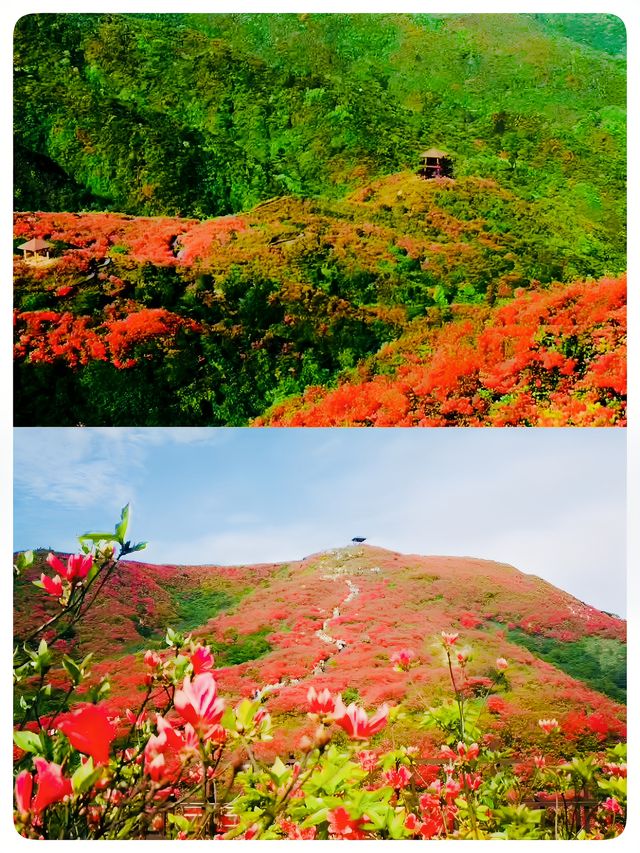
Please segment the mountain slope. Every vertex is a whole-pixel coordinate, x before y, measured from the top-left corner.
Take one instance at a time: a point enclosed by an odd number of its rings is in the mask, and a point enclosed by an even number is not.
[[[143,215],[210,216],[238,212],[277,194],[337,195],[371,177],[413,167],[422,148],[434,143],[454,153],[457,175],[499,176],[522,197],[560,201],[569,191],[578,195],[617,242],[625,189],[625,102],[624,25],[608,15],[117,15],[47,14],[22,17],[15,30],[15,133],[22,155],[16,169],[16,209],[54,209],[76,193],[70,209],[86,206]],[[69,178],[66,187],[47,190],[49,176],[60,170]]]
[[[410,413],[413,421],[439,417],[445,422],[607,424],[624,422],[625,280],[605,280],[596,286],[589,278],[622,273],[626,261],[581,206],[569,198],[550,208],[545,201],[524,201],[498,181],[472,177],[426,181],[407,171],[368,183],[341,201],[304,201],[290,197],[273,199],[244,214],[201,221],[169,217],[136,218],[115,214],[17,213],[14,225],[15,247],[36,236],[53,242],[53,259],[35,267],[15,257],[16,417],[17,424],[243,425],[289,397],[347,382],[353,384],[402,369],[415,372],[412,359],[436,360],[440,340],[455,338],[461,327],[451,320],[469,320],[474,333],[486,326],[502,327],[503,343],[484,354],[476,346],[469,384],[483,393],[472,404],[473,390],[455,389],[452,409]],[[477,376],[513,370],[512,357],[516,345],[527,355],[511,385],[478,383]],[[386,425],[401,423],[411,407],[390,413]],[[414,378],[405,383],[416,399],[424,381]],[[527,397],[526,405],[514,404],[513,385]],[[519,329],[509,318],[515,312],[528,316]],[[530,340],[516,342],[523,330],[531,330]],[[366,404],[363,423],[375,416]],[[560,308],[565,321],[553,319]],[[281,418],[277,408],[266,417]],[[517,290],[520,300],[508,306]]]
[[[472,651],[469,667],[478,681],[472,689],[483,694],[482,678],[495,673],[495,659],[505,656],[509,663],[503,691],[489,698],[482,725],[494,735],[521,743],[537,739],[537,719],[554,715],[565,724],[567,733],[601,739],[620,736],[624,728],[624,706],[605,694],[624,700],[625,654],[625,622],[582,603],[539,578],[524,574],[510,566],[477,559],[404,555],[368,546],[337,549],[288,564],[241,567],[181,567],[123,563],[106,588],[106,602],[76,636],[66,639],[65,649],[77,653],[96,652],[95,675],[111,673],[113,709],[136,705],[135,685],[144,669],[140,655],[131,649],[161,648],[166,624],[188,629],[212,645],[217,657],[219,689],[230,697],[259,693],[285,733],[300,722],[309,686],[324,687],[361,700],[367,706],[401,702],[407,713],[405,724],[409,739],[416,737],[414,714],[448,696],[448,675],[440,641],[441,631],[460,631],[459,647]],[[45,614],[33,608],[34,594],[26,578],[16,585],[15,628],[18,637]],[[409,647],[416,651],[416,663],[407,671],[396,671],[389,660],[394,651]],[[590,671],[578,670],[588,657]]]

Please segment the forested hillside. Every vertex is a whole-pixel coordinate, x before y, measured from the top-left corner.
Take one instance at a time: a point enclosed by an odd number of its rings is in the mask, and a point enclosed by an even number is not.
[[[625,168],[625,68],[623,59],[571,39],[605,32],[621,53],[624,48],[624,27],[618,19],[605,16],[577,16],[573,28],[564,16],[295,15],[33,15],[20,19],[15,31],[16,179],[16,209],[108,209],[138,215],[214,216],[246,209],[271,196],[291,193],[335,195],[373,175],[398,171],[416,164],[419,152],[432,142],[455,154],[457,176],[495,177],[527,198],[557,198],[569,190],[590,219],[604,223],[616,246],[622,246],[620,229]]]
[[[397,407],[387,423],[476,423],[624,424],[625,344],[625,93],[624,27],[617,17],[598,15],[102,15],[31,15],[19,20],[15,34],[15,218],[16,422],[23,424],[247,424],[294,396],[394,373],[412,353],[429,361],[454,328],[438,339],[436,331],[466,316],[477,333],[517,295],[532,290],[552,328],[532,328],[521,363],[513,364],[514,339],[472,370],[479,403],[449,405],[447,383],[438,392],[445,411],[414,404]],[[427,181],[417,175],[422,150],[436,145],[450,156],[452,175]],[[581,292],[582,317],[565,312],[564,328],[553,327],[553,293],[570,283]],[[20,246],[35,237],[51,243],[51,259],[20,259]],[[515,376],[513,385],[483,383],[498,360]],[[366,404],[362,418],[347,416],[345,422],[378,423]],[[598,303],[605,314],[589,313],[588,303]],[[388,344],[394,344],[395,362],[387,362]]]

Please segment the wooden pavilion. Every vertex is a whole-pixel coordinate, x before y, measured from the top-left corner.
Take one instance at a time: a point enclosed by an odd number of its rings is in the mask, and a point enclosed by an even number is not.
[[[450,177],[452,173],[452,167],[449,155],[445,152],[433,147],[428,149],[421,154],[421,167],[418,174],[423,178],[428,179],[445,176]]]
[[[49,260],[50,256],[49,250],[54,247],[48,241],[41,238],[34,238],[24,243],[17,248],[23,252],[23,257],[26,262],[29,261],[29,253],[32,252],[31,262],[36,262],[44,260]]]

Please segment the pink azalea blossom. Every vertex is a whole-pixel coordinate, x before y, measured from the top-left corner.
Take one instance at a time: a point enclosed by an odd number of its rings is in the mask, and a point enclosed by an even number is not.
[[[362,768],[368,772],[372,772],[376,768],[378,761],[378,756],[376,752],[372,750],[364,750],[357,753],[357,758]]]
[[[50,805],[59,802],[72,793],[72,787],[71,780],[63,775],[62,767],[37,755],[34,759],[36,771],[37,792],[32,802],[32,809],[37,815]]]
[[[190,657],[193,669],[195,675],[206,672],[210,672],[213,668],[214,664],[214,657],[208,646],[198,646]]]
[[[151,668],[155,668],[162,663],[161,659],[157,652],[151,650],[147,650],[144,655],[143,660],[144,664]]]
[[[505,671],[509,665],[507,660],[503,657],[496,658],[495,667],[500,671]]]
[[[182,734],[175,727],[161,715],[157,715],[156,723],[158,731],[158,735],[151,735],[144,749],[145,772],[154,781],[159,782],[174,781],[180,774],[185,758],[198,749],[198,738],[196,732],[190,724],[186,725]]]
[[[404,789],[408,784],[412,775],[406,766],[402,765],[397,769],[388,770],[383,776],[390,786],[397,790]]]
[[[143,722],[146,717],[146,712],[142,711],[138,716],[130,709],[126,708],[124,713],[127,721],[133,725],[138,726]]]
[[[459,636],[459,632],[448,632],[442,631],[441,634],[442,639],[445,646],[453,646],[456,642]]]
[[[87,555],[82,554],[76,555],[70,555],[67,560],[67,565],[65,566],[60,559],[50,552],[46,561],[55,571],[65,578],[70,581],[74,579],[82,579],[86,577],[92,566],[93,562],[93,558],[91,554]]]
[[[56,575],[52,578],[42,573],[40,580],[46,592],[58,598],[62,596],[63,591],[62,580],[60,576]]]
[[[31,802],[33,786],[33,777],[31,773],[24,769],[17,777],[15,783],[15,798],[17,809],[20,814],[23,818],[31,811]]]
[[[318,693],[312,685],[307,692],[307,699],[309,703],[310,713],[324,715],[331,714],[335,711],[337,700],[341,701],[340,696],[334,697],[326,687]]]
[[[559,729],[559,722],[554,718],[552,719],[542,719],[538,720],[538,724],[542,729],[545,733],[549,734]]]
[[[608,797],[602,804],[602,808],[615,814],[623,814],[623,810],[616,798]]]
[[[482,776],[478,773],[472,773],[464,772],[464,779],[465,787],[472,791],[476,791],[480,787],[482,783]]]
[[[461,742],[458,742],[457,749],[458,756],[464,761],[468,761],[475,760],[479,754],[479,747],[477,743],[473,743],[468,747]]]
[[[391,663],[393,663],[397,669],[407,671],[410,667],[411,663],[414,659],[416,655],[414,650],[410,648],[403,648],[393,653],[390,657]]]
[[[217,696],[217,687],[213,675],[208,671],[195,676],[193,681],[187,676],[184,680],[182,688],[176,691],[174,699],[175,708],[185,721],[191,724],[200,735],[206,739],[210,731],[219,723],[224,711],[224,700]]]
[[[453,799],[458,796],[462,788],[461,783],[448,774],[444,785],[438,778],[429,786],[437,795],[446,799]]]
[[[388,721],[389,707],[385,702],[370,719],[365,710],[353,703],[346,707],[340,697],[336,702],[336,706],[332,717],[340,727],[344,729],[351,738],[361,740],[366,740],[381,730]]]

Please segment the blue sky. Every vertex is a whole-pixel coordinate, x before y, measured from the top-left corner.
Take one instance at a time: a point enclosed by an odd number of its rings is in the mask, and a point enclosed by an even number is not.
[[[17,551],[32,547],[74,549],[76,536],[91,529],[111,529],[126,501],[132,503],[131,537],[150,541],[141,559],[159,563],[241,563],[289,560],[347,543],[354,535],[367,536],[369,543],[408,553],[475,556],[511,563],[524,572],[536,574],[597,607],[623,615],[626,611],[625,578],[625,431],[610,429],[414,429],[410,430],[174,429],[66,429],[16,429],[14,444],[14,546]]]

